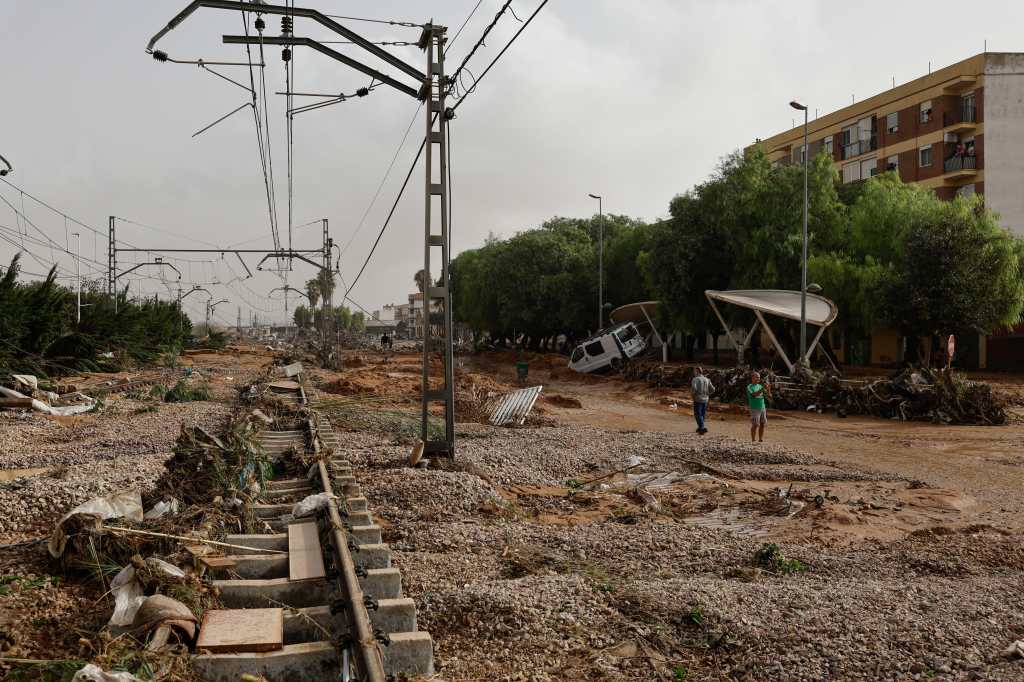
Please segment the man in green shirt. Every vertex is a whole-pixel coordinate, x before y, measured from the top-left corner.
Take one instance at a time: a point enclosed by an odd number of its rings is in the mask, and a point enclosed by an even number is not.
[[[767,421],[765,398],[767,387],[761,383],[761,378],[759,372],[753,372],[751,376],[751,383],[746,387],[751,420],[751,437],[752,441],[762,442]]]

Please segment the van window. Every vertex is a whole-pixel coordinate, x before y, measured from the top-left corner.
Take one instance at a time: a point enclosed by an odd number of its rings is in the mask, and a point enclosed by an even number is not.
[[[585,346],[586,353],[591,356],[598,356],[604,354],[604,348],[600,341],[595,341],[590,343]]]
[[[617,336],[622,343],[626,343],[638,335],[636,329],[631,325],[617,332]]]
[[[582,347],[577,347],[573,352],[571,358],[571,362],[575,363],[581,360],[584,356],[584,352]]]

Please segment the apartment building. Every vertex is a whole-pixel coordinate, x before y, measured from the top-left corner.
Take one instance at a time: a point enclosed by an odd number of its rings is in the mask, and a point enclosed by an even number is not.
[[[959,195],[982,194],[987,205],[999,214],[1005,226],[1024,236],[1024,95],[1024,53],[982,53],[818,118],[809,122],[809,153],[813,156],[824,150],[835,161],[843,182],[853,182],[888,170],[898,172],[904,182],[913,182],[934,190],[938,196],[947,200]],[[771,160],[780,163],[801,163],[804,157],[802,120],[795,128],[759,141]]]
[[[808,125],[808,150],[804,151],[802,120],[792,129],[757,142],[775,163],[802,163],[805,152],[813,157],[823,150],[833,158],[843,183],[858,181],[886,171],[898,172],[902,180],[932,189],[940,198],[950,199],[958,195],[982,194],[986,205],[999,214],[1004,226],[1024,237],[1024,53],[985,53],[972,57],[833,112],[814,118]],[[969,366],[1009,368],[1024,364],[1024,324],[986,338],[965,339]],[[892,330],[877,330],[872,334],[870,360],[876,363],[898,362],[902,357],[902,339]]]

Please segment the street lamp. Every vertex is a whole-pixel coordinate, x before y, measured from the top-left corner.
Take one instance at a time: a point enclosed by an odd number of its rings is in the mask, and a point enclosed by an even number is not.
[[[81,283],[80,260],[80,232],[75,232],[71,234],[76,237],[76,315],[76,321],[80,326],[81,320]]]
[[[807,329],[806,306],[808,254],[808,165],[809,159],[808,136],[808,107],[795,101],[790,102],[790,107],[804,112],[804,138],[802,151],[804,171],[803,196],[803,209],[802,232],[803,236],[802,251],[801,309],[800,328],[800,362],[804,363],[807,349]]]
[[[599,323],[597,329],[600,330],[603,326],[603,216],[602,197],[591,193],[589,197],[598,201],[599,207]]]

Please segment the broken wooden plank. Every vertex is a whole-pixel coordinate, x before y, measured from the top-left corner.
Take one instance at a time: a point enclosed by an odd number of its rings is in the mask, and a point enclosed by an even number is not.
[[[261,608],[259,609],[241,609],[209,610],[205,612],[196,647],[197,651],[204,650],[214,653],[242,653],[265,652],[281,650],[284,646],[283,623],[283,608]]]
[[[288,525],[289,561],[289,576],[292,581],[324,578],[326,574],[317,526],[314,522],[292,524]]]

